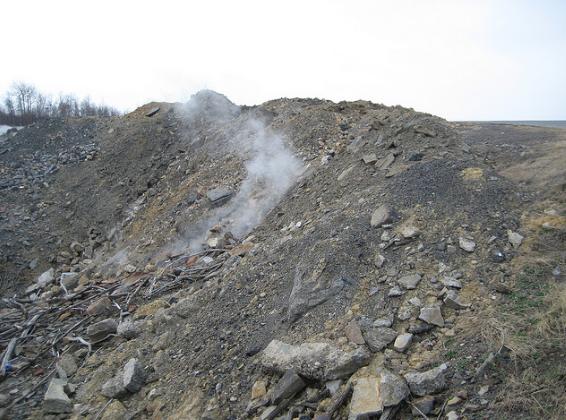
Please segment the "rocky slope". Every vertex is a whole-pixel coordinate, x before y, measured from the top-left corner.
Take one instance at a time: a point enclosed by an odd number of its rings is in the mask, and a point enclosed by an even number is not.
[[[400,107],[388,107],[363,101],[343,103],[309,99],[280,99],[255,107],[239,107],[214,92],[200,92],[186,104],[149,104],[122,118],[43,122],[3,136],[0,145],[3,300],[0,323],[0,342],[5,348],[0,402],[9,418],[235,418],[451,418],[503,418],[513,409],[499,404],[506,385],[500,371],[510,368],[514,350],[503,338],[494,348],[479,334],[490,329],[484,315],[515,300],[517,262],[531,253],[538,230],[526,223],[525,214],[545,215],[548,248],[542,251],[552,266],[554,281],[561,281],[564,268],[564,133],[560,130],[449,123],[439,118]],[[515,415],[529,417],[528,411],[520,407]]]

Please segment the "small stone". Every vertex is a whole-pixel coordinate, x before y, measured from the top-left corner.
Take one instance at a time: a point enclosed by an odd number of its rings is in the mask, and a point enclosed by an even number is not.
[[[461,282],[457,279],[453,277],[449,276],[445,276],[441,281],[444,286],[459,289],[463,288]]]
[[[104,383],[101,390],[102,395],[108,398],[121,398],[127,394],[127,391],[123,383],[121,375],[116,375]]]
[[[447,401],[447,406],[452,406],[460,404],[462,401],[462,399],[460,397],[456,396],[451,398]]]
[[[122,420],[127,417],[127,410],[121,402],[115,399],[104,411],[103,416],[102,414],[101,420]]]
[[[391,288],[388,293],[388,297],[398,297],[403,295],[405,293],[397,286],[395,286]]]
[[[57,364],[65,373],[67,377],[71,376],[77,371],[78,367],[74,358],[71,354],[67,353],[65,353],[60,359]]]
[[[86,311],[89,315],[93,316],[105,314],[107,315],[111,313],[113,308],[112,301],[106,296],[104,296],[95,301],[88,306]]]
[[[136,268],[135,265],[131,264],[127,264],[124,268],[124,271],[131,274],[132,273],[136,272]]]
[[[407,398],[410,392],[405,380],[401,377],[384,368],[379,368],[377,372],[379,379],[379,396],[383,407],[387,407],[396,406],[402,402],[406,398]]]
[[[354,386],[350,406],[350,410],[348,420],[362,420],[378,415],[382,412],[383,407],[379,398],[379,385],[378,378],[374,377],[362,377],[357,380]]]
[[[424,397],[413,400],[413,404],[421,413],[413,407],[411,411],[414,416],[417,416],[422,414],[426,415],[432,412],[434,407],[435,399],[433,396],[424,396]]]
[[[441,311],[439,307],[424,307],[426,308],[421,308],[420,312],[419,319],[424,321],[430,324],[442,327],[444,326],[444,320]]]
[[[485,386],[481,386],[479,391],[478,392],[478,396],[480,396],[480,397],[486,394],[489,390],[489,385],[483,385]]]
[[[344,185],[346,179],[355,168],[355,165],[353,165],[343,171],[337,178],[337,180],[340,185]]]
[[[224,188],[218,188],[210,190],[205,194],[213,207],[221,206],[232,198],[233,193],[230,189]]]
[[[445,374],[448,369],[448,365],[445,363],[430,370],[423,372],[411,372],[404,375],[404,377],[412,393],[418,396],[423,396],[441,391],[446,388],[447,383],[446,382]]]
[[[371,217],[370,225],[373,227],[380,227],[384,224],[391,222],[392,218],[392,211],[390,207],[386,205],[382,205],[374,211]]]
[[[306,387],[306,384],[300,376],[293,370],[290,369],[285,372],[283,376],[277,383],[274,387],[271,394],[271,402],[274,404],[279,404],[281,401],[294,395]]]
[[[410,152],[407,156],[407,161],[421,161],[424,156],[423,153],[417,152]]]
[[[405,239],[412,239],[417,237],[420,235],[420,231],[417,227],[410,225],[406,225],[401,228],[399,232]]]
[[[463,304],[459,299],[458,293],[456,291],[452,290],[448,290],[444,299],[443,302],[445,305],[453,309],[459,310],[460,309],[464,309],[469,307],[469,305]]]
[[[365,341],[363,337],[362,332],[356,320],[351,320],[346,327],[345,332],[349,340],[355,344],[361,345],[365,344]]]
[[[400,334],[395,340],[394,345],[394,349],[399,352],[404,352],[410,345],[412,341],[413,335],[414,334],[408,333],[403,333],[405,334]]]
[[[363,332],[364,338],[369,348],[374,352],[380,351],[388,345],[395,340],[398,334],[395,330],[389,328],[381,327],[370,327]]]
[[[133,321],[129,319],[127,319],[119,323],[117,330],[117,334],[122,337],[128,340],[132,339],[136,337],[140,334],[139,323]]]
[[[72,405],[71,401],[64,391],[64,387],[65,381],[58,379],[52,379],[50,382],[47,390],[44,397],[43,408],[45,412],[50,413],[70,413],[72,410]]]
[[[383,158],[382,158],[378,164],[375,164],[382,170],[386,170],[394,163],[395,159],[395,155],[394,153],[390,153]]]
[[[448,420],[459,420],[460,418],[460,417],[455,411],[451,411],[447,413],[446,418]]]
[[[500,250],[493,250],[491,253],[491,260],[496,263],[501,263],[505,261],[506,259],[505,253]]]
[[[60,279],[62,285],[69,291],[73,289],[78,285],[79,279],[79,275],[78,273],[66,272],[67,273],[62,273]]]
[[[369,154],[363,155],[362,158],[363,162],[367,164],[373,164],[378,161],[377,156],[375,153],[371,153]]]
[[[258,380],[257,379],[252,386],[251,393],[251,399],[257,399],[263,397],[267,392],[266,384],[265,381]]]
[[[508,239],[509,243],[515,248],[519,248],[523,241],[524,237],[518,233],[510,230],[507,231]]]
[[[421,275],[419,274],[410,274],[412,275],[408,275],[404,276],[397,280],[398,283],[406,289],[409,290],[415,289],[421,279]]]
[[[89,326],[87,329],[87,334],[92,342],[96,342],[101,341],[111,335],[116,333],[118,324],[114,319],[105,319]]]
[[[385,262],[385,258],[383,255],[379,254],[375,257],[374,263],[377,268],[382,268]]]
[[[124,386],[129,392],[134,393],[140,390],[144,383],[145,379],[145,372],[142,365],[138,361],[137,359],[133,358],[128,361],[124,367],[122,377]]]
[[[379,318],[374,321],[372,325],[375,327],[384,327],[388,328],[392,326],[393,322],[393,319],[391,318]]]
[[[41,288],[44,288],[54,280],[54,270],[55,269],[51,268],[50,269],[41,274],[37,279],[36,282]]]
[[[0,394],[0,407],[5,407],[9,404],[11,399],[10,398],[7,394],[1,393]]]
[[[326,381],[325,387],[332,396],[336,394],[340,389],[341,384],[342,386],[343,381],[341,380],[335,380],[327,382]]]
[[[460,237],[459,240],[459,244],[460,248],[469,253],[475,252],[474,251],[476,247],[476,243],[472,240],[464,237]]]

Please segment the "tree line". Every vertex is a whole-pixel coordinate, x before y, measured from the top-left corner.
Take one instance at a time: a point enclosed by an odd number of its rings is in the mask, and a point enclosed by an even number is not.
[[[22,82],[18,82],[13,84],[9,90],[3,95],[3,103],[0,104],[0,125],[23,126],[44,118],[98,116],[104,117],[120,115],[120,112],[115,108],[105,105],[97,104],[91,101],[89,97],[79,98],[72,94],[62,94],[55,99],[38,91],[33,85]]]

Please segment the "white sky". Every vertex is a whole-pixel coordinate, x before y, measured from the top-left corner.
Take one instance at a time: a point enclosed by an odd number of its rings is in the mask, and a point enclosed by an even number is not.
[[[201,88],[209,88],[221,92],[238,104],[254,104],[280,97],[316,97],[337,100],[366,99],[389,105],[398,104],[451,119],[566,119],[566,1],[456,1],[399,0],[381,1],[284,0],[180,1],[157,0],[149,1],[60,1],[2,0],[0,7],[2,38],[0,73],[0,95],[16,80],[32,83],[45,93],[70,92],[129,111],[149,101],[182,101]]]

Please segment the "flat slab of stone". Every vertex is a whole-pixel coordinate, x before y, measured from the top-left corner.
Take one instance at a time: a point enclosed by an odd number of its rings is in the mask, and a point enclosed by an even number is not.
[[[365,420],[378,415],[384,410],[379,395],[379,382],[377,377],[364,377],[357,380],[354,386],[350,406],[350,410],[348,420]]]
[[[421,309],[419,317],[420,320],[424,321],[429,324],[435,325],[440,327],[444,327],[444,319],[442,315],[441,311],[439,307],[427,307]]]
[[[369,352],[363,347],[350,351],[344,351],[328,343],[304,343],[300,345],[288,344],[278,340],[272,340],[261,354],[261,363],[265,368],[284,373],[287,369],[292,369],[305,378],[327,381],[344,377],[350,375],[361,367],[368,364],[371,356]]]
[[[65,381],[58,379],[52,379],[45,394],[43,404],[43,410],[48,413],[70,413],[72,410],[72,405],[71,401],[64,391]]]
[[[398,279],[397,282],[403,287],[408,290],[411,290],[416,288],[421,279],[421,275],[416,273],[404,276]]]

